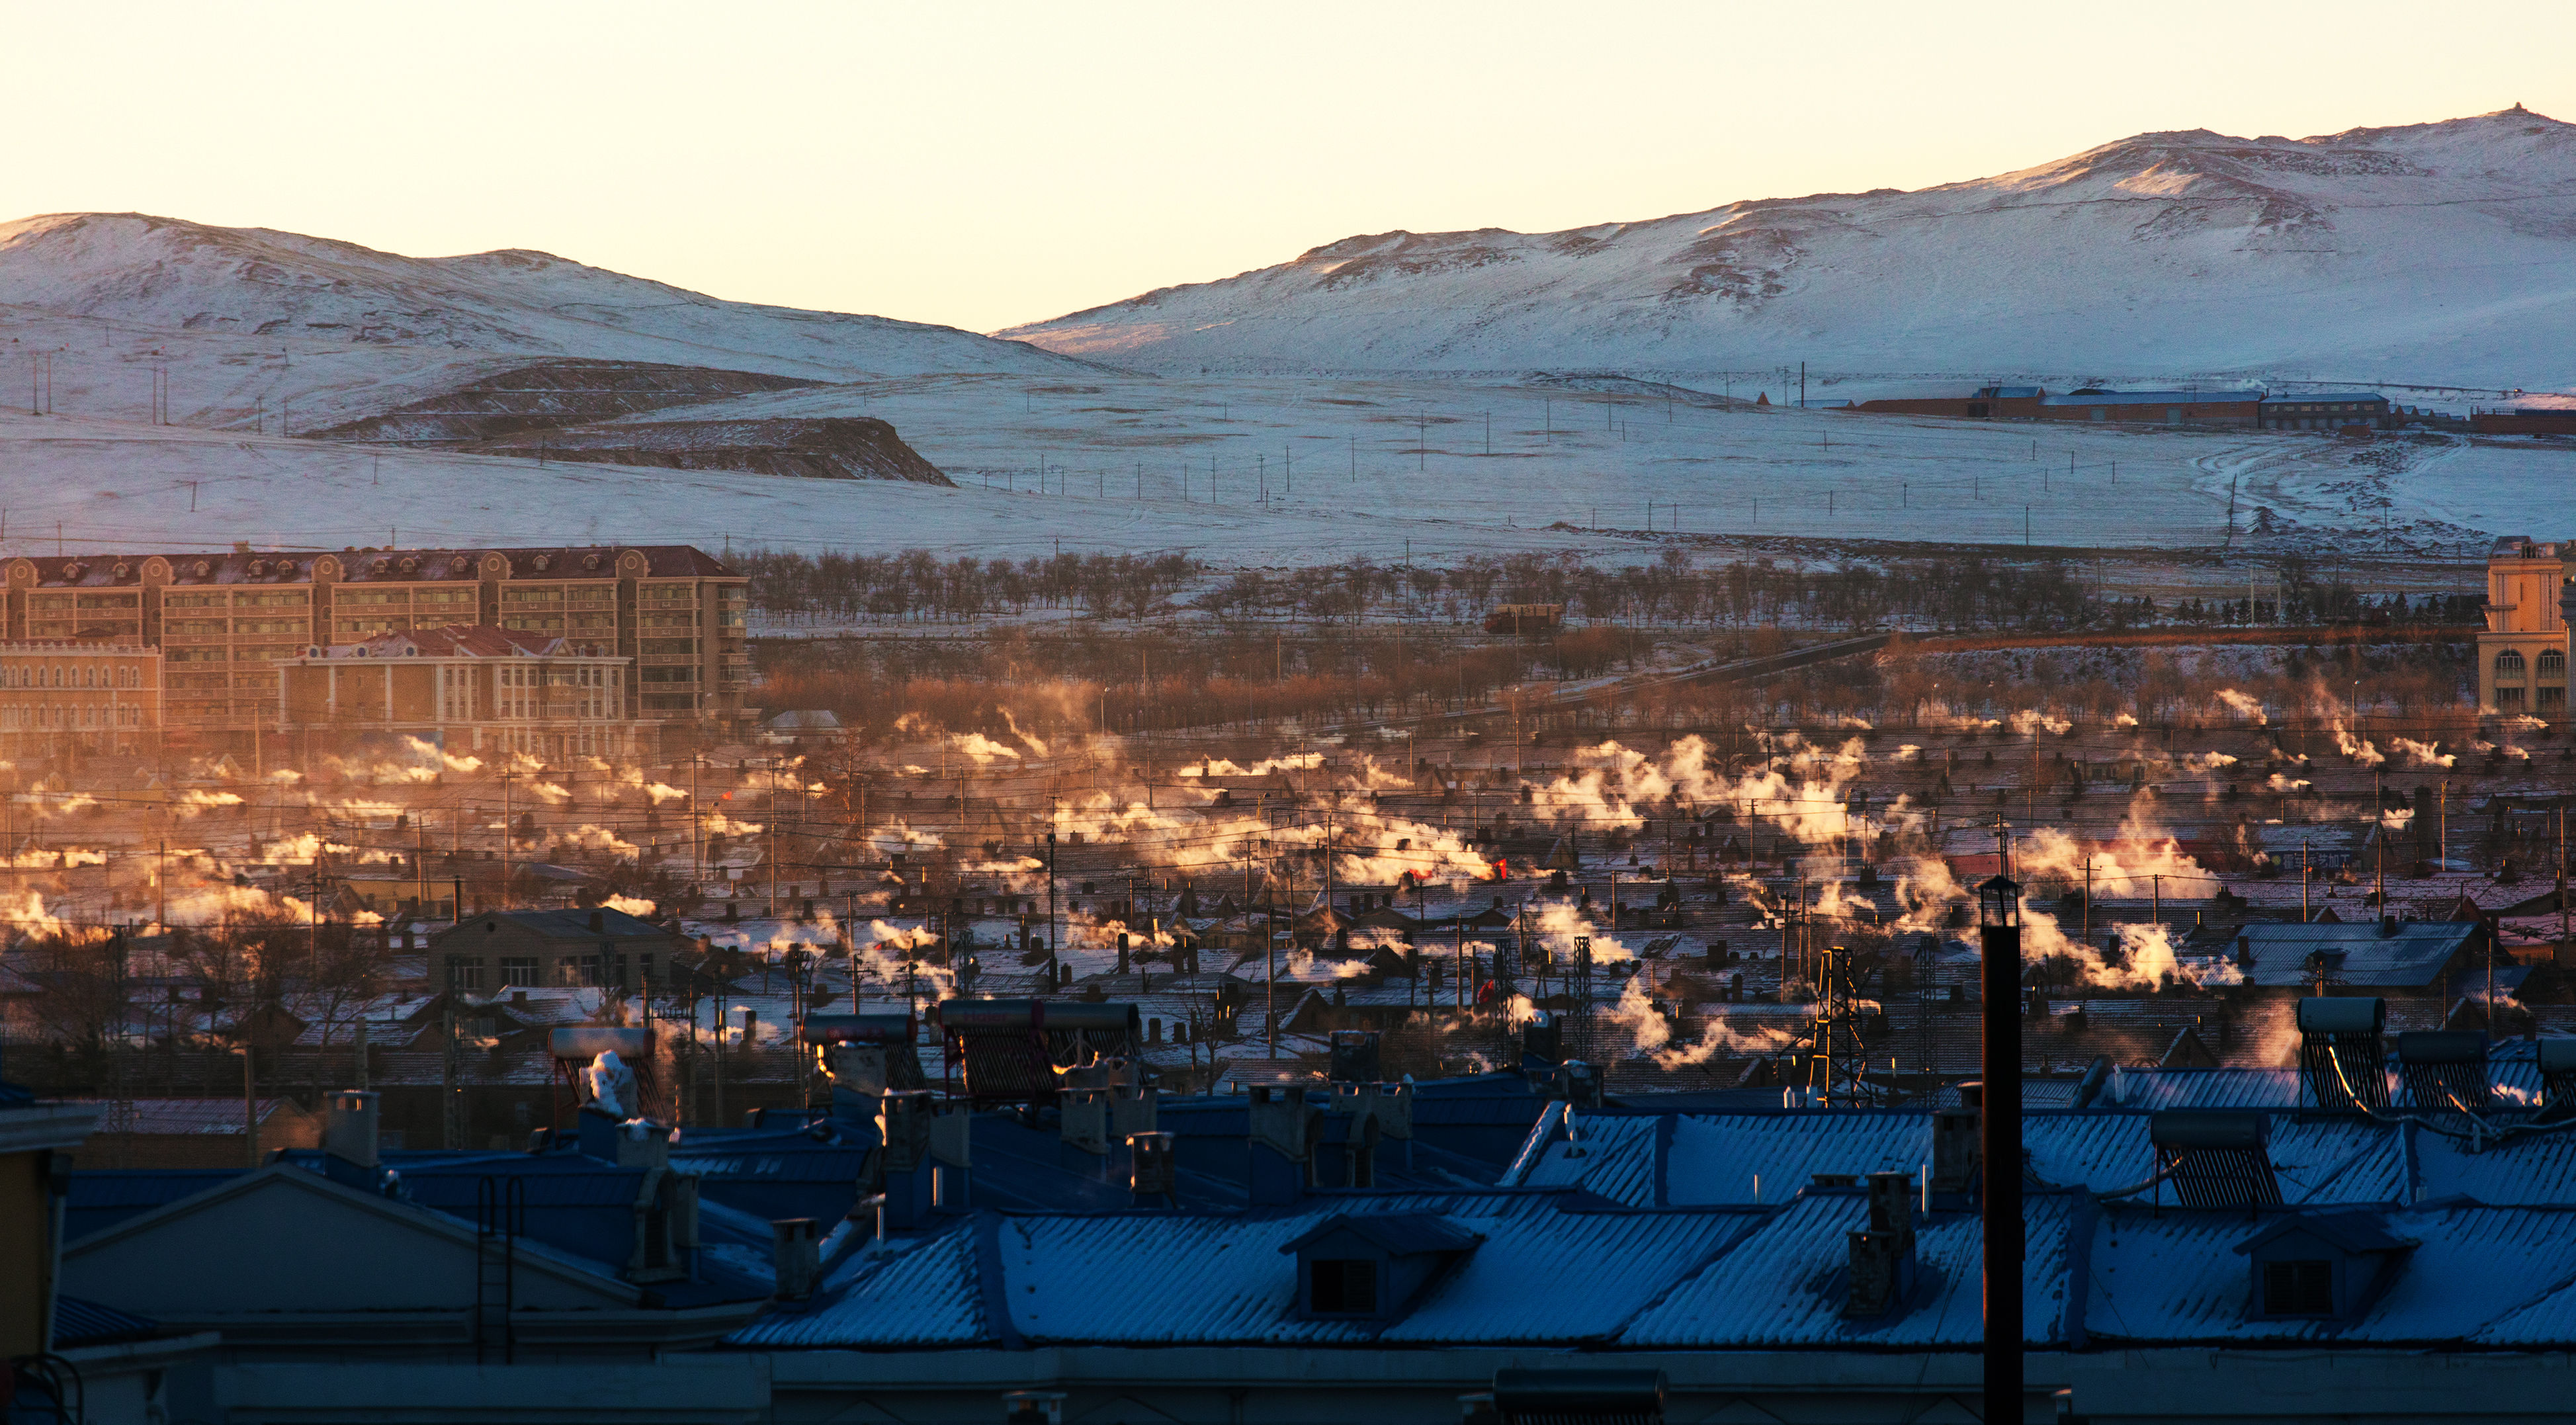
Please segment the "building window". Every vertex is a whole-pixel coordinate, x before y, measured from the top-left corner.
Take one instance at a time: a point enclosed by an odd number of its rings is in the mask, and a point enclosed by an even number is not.
[[[600,984],[600,956],[561,956],[556,963],[558,985],[574,987],[595,986]]]
[[[2555,649],[2541,651],[2537,658],[2537,676],[2544,681],[2564,681],[2566,673],[2566,657],[2563,651]]]
[[[2497,654],[2494,661],[2494,670],[2496,678],[2519,681],[2524,677],[2526,665],[2523,655],[2516,650],[2508,649]]]
[[[538,701],[539,675],[536,669],[523,667],[503,667],[495,670],[495,716],[510,719],[529,719],[538,716]]]
[[[2501,686],[2496,689],[2496,706],[2501,711],[2519,711],[2524,708],[2526,701],[2526,689],[2518,685],[2513,686]]]
[[[2289,1260],[2264,1262],[2262,1279],[2263,1313],[2269,1316],[2330,1316],[2335,1313],[2332,1260]]]
[[[480,957],[449,955],[445,961],[448,986],[451,990],[480,992],[483,988],[484,962]]]
[[[540,984],[538,960],[534,957],[518,957],[504,956],[499,959],[501,985],[505,987],[532,987]]]
[[[1370,1259],[1316,1259],[1309,1265],[1309,1311],[1316,1315],[1373,1315],[1377,1308],[1377,1263]]]

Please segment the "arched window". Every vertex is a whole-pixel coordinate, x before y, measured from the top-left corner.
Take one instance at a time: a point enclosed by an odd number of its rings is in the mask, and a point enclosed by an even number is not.
[[[2524,657],[2519,651],[2508,649],[2497,654],[2494,663],[2496,677],[2519,679],[2524,675],[2526,666]]]
[[[2545,679],[2563,679],[2566,673],[2566,654],[2560,650],[2552,649],[2541,652],[2537,659],[2537,674]]]

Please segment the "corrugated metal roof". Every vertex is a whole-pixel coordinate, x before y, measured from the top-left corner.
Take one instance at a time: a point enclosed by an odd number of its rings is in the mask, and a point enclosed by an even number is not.
[[[928,1238],[900,1238],[862,1249],[828,1271],[811,1303],[779,1306],[728,1338],[729,1344],[754,1347],[911,1349],[986,1344],[992,1339],[982,1303],[983,1275],[978,1266],[977,1233],[991,1231],[994,1222],[965,1217]]]
[[[1573,1138],[1565,1139],[1550,1125],[1551,1142],[1547,1143],[1522,1181],[1533,1187],[1581,1187],[1605,1199],[1628,1206],[1656,1205],[1656,1140],[1664,1130],[1661,1115],[1602,1115],[1573,1111]]]
[[[1581,1140],[1549,1142],[1525,1180],[1530,1187],[1575,1187],[1631,1207],[1778,1204],[1811,1184],[1819,1174],[1920,1173],[1931,1161],[1931,1119],[1920,1112],[1858,1110],[1576,1117]],[[2384,1203],[2458,1190],[2489,1201],[2558,1202],[2562,1174],[2576,1174],[2576,1139],[2569,1139],[2563,1171],[2554,1148],[2525,1143],[2469,1160],[2475,1168],[2444,1179],[2427,1173],[2410,1195],[2400,1127],[2356,1117],[2306,1120],[2282,1110],[2271,1120],[2271,1153],[2284,1195],[2291,1202]],[[2025,1170],[2040,1183],[2113,1193],[2147,1183],[2155,1174],[2149,1111],[2028,1114],[2024,1121]],[[1671,1137],[1662,1198],[1656,1192],[1656,1139],[1668,1120]],[[2499,1151],[2547,1166],[2535,1177],[2521,1179]]]
[[[2565,1345],[2576,1323],[2576,1213],[2482,1207],[2446,1207],[2388,1212],[2383,1221],[2389,1232],[2420,1244],[2400,1262],[2383,1292],[2353,1321],[2260,1318],[2252,1314],[2252,1265],[2233,1249],[2267,1227],[2237,1213],[2113,1210],[2104,1214],[2093,1240],[2083,1316],[2088,1335],[2113,1341],[2318,1343],[2390,1345],[2470,1344],[2503,1348]]]
[[[1761,1213],[1722,1212],[1628,1214],[1578,1211],[1557,1207],[1474,1224],[1488,1238],[1450,1277],[1436,1284],[1411,1312],[1379,1334],[1379,1341],[1423,1344],[1520,1343],[1574,1344],[1610,1341],[1639,1313],[1652,1307],[1675,1283],[1765,1222]]]
[[[1684,1116],[1675,1121],[1667,1170],[1670,1201],[1677,1205],[1779,1203],[1809,1185],[1818,1173],[1847,1174],[1894,1171],[1912,1175],[1931,1159],[1931,1119],[1928,1114],[1856,1110]]]
[[[2095,1107],[2136,1109],[2298,1107],[2303,1095],[2300,1073],[2295,1069],[2231,1068],[2138,1068],[2114,1065],[2095,1101]]]
[[[1938,1213],[1917,1222],[1918,1287],[1906,1307],[1878,1319],[1846,1320],[1841,1314],[1848,1278],[1848,1233],[1868,1226],[1866,1198],[1857,1192],[1811,1193],[1766,1220],[1632,1321],[1617,1337],[1625,1348],[1748,1348],[1837,1347],[1867,1349],[1973,1347],[1981,1343],[1981,1224],[1973,1214]],[[2025,1340],[2036,1347],[2064,1341],[2068,1229],[2078,1198],[2046,1193],[2026,1197]]]
[[[1374,1334],[1372,1324],[1288,1320],[1297,1264],[1278,1249],[1333,1212],[1454,1212],[1459,1218],[1525,1209],[1530,1199],[1483,1197],[1464,1200],[1414,1194],[1334,1195],[1274,1215],[1124,1215],[1008,1218],[999,1227],[999,1249],[1012,1322],[1029,1341],[1084,1341],[1144,1345],[1231,1341],[1358,1341]],[[1462,1224],[1490,1236],[1489,1222]]]
[[[138,1135],[241,1135],[244,1130],[245,1104],[240,1098],[201,1097],[197,1098],[145,1098],[132,1100],[131,1133]],[[271,1097],[256,1100],[255,1120],[264,1125],[281,1112],[298,1121],[309,1117],[289,1099]],[[106,1115],[108,1100],[77,1100],[97,1105],[103,1112],[99,1132],[110,1131]]]
[[[149,1319],[70,1295],[56,1295],[54,1302],[56,1310],[52,1348],[62,1350],[149,1339],[161,1334],[161,1326]]]
[[[2250,949],[2253,963],[2243,971],[2247,984],[2295,988],[2314,982],[2314,973],[2306,958],[2317,951],[2341,959],[2331,961],[2334,982],[2347,987],[2421,987],[2438,981],[2445,966],[2481,931],[2478,922],[2398,921],[2384,929],[2379,921],[2325,923],[2248,922],[2236,928],[2236,935]]]

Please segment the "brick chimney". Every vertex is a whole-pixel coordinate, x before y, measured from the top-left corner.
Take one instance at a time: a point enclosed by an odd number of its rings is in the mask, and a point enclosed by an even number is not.
[[[1903,1173],[1872,1173],[1867,1180],[1869,1228],[1849,1233],[1849,1285],[1843,1315],[1848,1318],[1872,1318],[1902,1306],[1914,1289],[1916,1272],[1914,1217],[1916,1181]]]
[[[1307,1105],[1302,1089],[1255,1085],[1248,1099],[1250,1154],[1250,1197],[1255,1206],[1295,1203],[1312,1184],[1312,1147],[1322,1112]]]
[[[777,1299],[800,1302],[810,1297],[820,1273],[819,1236],[815,1220],[808,1218],[773,1220],[773,1259]]]

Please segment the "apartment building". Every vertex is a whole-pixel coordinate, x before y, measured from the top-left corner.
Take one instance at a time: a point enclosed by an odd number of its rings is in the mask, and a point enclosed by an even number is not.
[[[2504,714],[2527,714],[2555,721],[2565,719],[2570,636],[2561,600],[2568,591],[2568,545],[2564,542],[2537,542],[2521,535],[2498,538],[2489,555],[2486,627],[2477,635],[2479,707]]]
[[[554,635],[469,626],[380,633],[356,642],[308,648],[304,656],[276,661],[277,726],[284,731],[403,733],[452,752],[516,751],[551,759],[579,755],[631,755],[662,750],[639,742],[660,725],[634,719],[624,676],[632,660]]]
[[[215,733],[246,731],[278,709],[277,661],[387,633],[473,624],[562,639],[574,650],[622,658],[623,704],[631,718],[663,723],[729,722],[740,717],[749,674],[746,579],[693,546],[618,546],[440,549],[350,548],[337,553],[264,552],[237,545],[232,552],[18,557],[0,562],[6,605],[0,639],[133,643],[163,651],[167,672],[163,717],[170,728]]]
[[[157,651],[136,641],[94,642],[48,639],[0,642],[0,749],[13,756],[75,746],[90,750],[122,752],[148,748],[162,725],[162,660]]]

